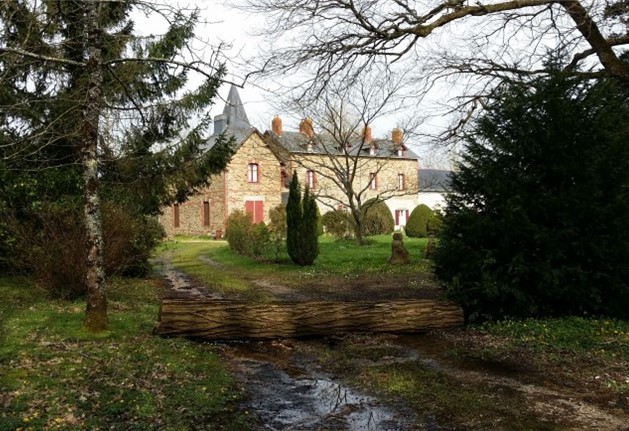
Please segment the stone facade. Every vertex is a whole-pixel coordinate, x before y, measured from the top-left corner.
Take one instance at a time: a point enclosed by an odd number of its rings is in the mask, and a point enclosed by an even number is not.
[[[283,203],[287,198],[289,178],[295,170],[303,187],[307,186],[310,178],[312,192],[317,196],[319,208],[322,214],[334,208],[339,208],[344,200],[342,191],[331,178],[335,176],[328,166],[346,162],[342,151],[335,155],[313,151],[311,143],[316,142],[311,122],[303,120],[299,132],[282,133],[281,119],[273,118],[272,129],[263,135],[249,124],[237,91],[232,87],[223,113],[215,118],[216,135],[222,132],[233,135],[236,139],[237,149],[225,171],[211,179],[211,184],[190,198],[187,202],[164,208],[159,220],[169,236],[178,234],[201,235],[221,237],[225,234],[226,220],[233,211],[240,210],[250,213],[254,221],[269,223],[269,210]],[[384,198],[396,220],[396,228],[403,227],[409,214],[417,204],[418,180],[418,160],[411,151],[405,153],[400,129],[394,129],[391,139],[374,141],[371,150],[367,148],[360,156],[350,156],[349,160],[357,159],[356,179],[353,186],[358,190],[366,190],[362,195],[363,201],[373,198]],[[371,139],[370,131],[366,127],[369,143]],[[207,145],[211,149],[212,137]]]

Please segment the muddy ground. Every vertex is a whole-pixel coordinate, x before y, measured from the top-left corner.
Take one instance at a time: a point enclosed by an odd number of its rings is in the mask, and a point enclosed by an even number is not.
[[[216,345],[247,395],[241,409],[250,416],[253,430],[371,430],[375,431],[412,430],[586,430],[619,431],[629,430],[629,399],[626,394],[606,390],[595,378],[602,371],[591,364],[579,364],[567,358],[564,365],[539,361],[527,352],[510,352],[499,358],[483,356],[499,341],[476,330],[462,329],[409,336],[361,334],[305,340],[283,340],[221,344]],[[417,275],[410,275],[408,280],[364,276],[343,280],[313,280],[298,289],[259,279],[257,285],[279,299],[355,299],[358,291],[362,298],[397,298],[438,297],[441,293],[429,278],[418,280]],[[427,379],[428,397],[399,396],[396,392],[374,384],[373,375],[383,374],[383,370],[404,374],[416,370]],[[219,297],[213,292],[166,264],[163,269],[167,287],[165,295],[172,297]],[[609,371],[623,375],[625,362],[609,363]],[[404,287],[410,283],[423,283],[422,289]]]

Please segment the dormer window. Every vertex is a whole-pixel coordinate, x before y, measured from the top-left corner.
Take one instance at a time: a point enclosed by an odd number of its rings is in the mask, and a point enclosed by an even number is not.
[[[306,178],[307,184],[310,189],[314,189],[315,187],[315,172],[311,170],[308,170],[306,173]]]
[[[369,155],[371,156],[375,156],[376,152],[376,149],[374,145],[371,145],[369,151]]]
[[[404,157],[404,148],[403,146],[399,146],[397,150],[397,156],[400,157]]]
[[[312,141],[309,141],[307,145],[307,150],[308,152],[312,152],[313,150],[313,145]]]

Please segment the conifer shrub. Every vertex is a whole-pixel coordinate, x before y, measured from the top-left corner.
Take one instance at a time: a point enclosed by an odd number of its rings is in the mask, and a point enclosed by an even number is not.
[[[478,320],[569,315],[606,315],[625,319],[629,317],[629,171],[629,110],[627,89],[605,80],[593,84],[556,72],[547,77],[508,83],[498,88],[496,94],[476,123],[475,130],[467,136],[462,162],[453,176],[440,238],[435,254],[436,274],[446,285],[446,295],[463,306],[468,321]]]
[[[414,208],[410,215],[405,227],[405,232],[408,237],[421,238],[428,236],[429,228],[431,221],[434,217],[434,213],[426,204],[420,204]]]
[[[366,201],[362,208],[363,214],[363,232],[365,236],[389,234],[393,232],[395,224],[393,216],[390,210],[383,200],[373,200]]]
[[[318,242],[319,230],[319,219],[318,208],[314,196],[309,192],[308,188],[306,188],[303,199],[303,215],[301,225],[302,245],[300,265],[312,265],[316,259],[319,253],[319,246]]]
[[[319,253],[318,240],[318,233],[317,208],[316,201],[307,188],[306,189],[303,201],[296,171],[292,178],[289,191],[289,196],[286,209],[287,225],[287,251],[292,260],[299,265],[312,265]]]

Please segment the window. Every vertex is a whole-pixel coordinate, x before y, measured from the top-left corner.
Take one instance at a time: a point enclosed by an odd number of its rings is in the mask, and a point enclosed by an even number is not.
[[[204,201],[203,204],[203,226],[206,227],[210,226],[210,204],[208,201]]]
[[[372,190],[376,190],[377,188],[377,173],[372,172],[372,173],[369,174],[369,188]]]
[[[398,181],[397,186],[398,190],[404,190],[405,188],[405,178],[404,174],[398,174]]]
[[[404,148],[403,146],[399,146],[397,152],[397,156],[400,157],[404,157]]]
[[[249,163],[248,166],[248,182],[252,183],[256,183],[259,182],[259,167],[257,163]]]
[[[245,213],[251,214],[252,220],[254,224],[260,223],[264,221],[264,204],[262,200],[246,200],[245,203]]]
[[[315,172],[311,170],[308,170],[306,173],[307,184],[310,189],[314,189],[315,187]]]
[[[178,203],[175,203],[172,208],[173,214],[173,227],[178,228],[180,225],[180,208]]]
[[[288,175],[287,175],[286,171],[282,170],[280,175],[281,185],[282,188],[285,189],[289,187]]]
[[[395,225],[398,226],[405,226],[409,216],[409,211],[405,209],[397,209],[399,210],[395,210]]]

